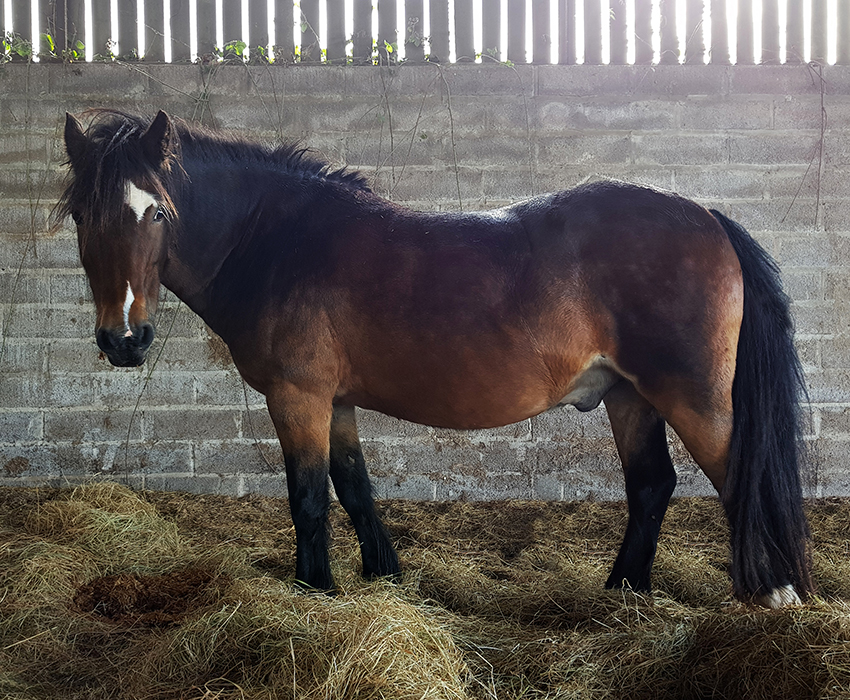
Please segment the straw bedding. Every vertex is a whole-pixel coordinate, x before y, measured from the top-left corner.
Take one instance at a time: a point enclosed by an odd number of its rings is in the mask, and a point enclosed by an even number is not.
[[[132,491],[108,482],[68,490],[0,488],[0,698],[31,700],[45,698],[278,699],[507,699],[775,698],[850,699],[850,501],[833,500],[809,504],[818,596],[806,606],[771,612],[741,606],[729,597],[725,526],[716,500],[674,500],[662,530],[652,596],[602,590],[628,516],[622,504],[458,503],[382,502],[380,506],[406,573],[400,585],[360,579],[358,545],[339,507],[332,509],[332,565],[340,590],[337,596],[300,593],[294,587],[294,535],[285,500],[255,497],[246,499]]]

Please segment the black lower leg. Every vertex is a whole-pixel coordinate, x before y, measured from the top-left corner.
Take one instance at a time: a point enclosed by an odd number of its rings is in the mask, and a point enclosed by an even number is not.
[[[334,584],[330,570],[328,550],[328,518],[329,498],[327,481],[328,471],[325,465],[305,465],[296,458],[289,457],[285,460],[291,513],[296,532],[296,579],[300,585],[321,590],[333,590]]]
[[[667,447],[664,421],[659,416],[644,435],[643,443],[638,446],[633,440],[631,454],[622,455],[624,464],[629,517],[625,536],[611,573],[606,583],[607,588],[630,586],[633,590],[649,591],[651,586],[650,579],[660,528],[676,483],[676,476]]]
[[[355,529],[360,544],[364,576],[368,578],[379,576],[396,576],[400,571],[398,558],[387,533],[375,509],[371,485],[356,430],[353,408],[344,407],[335,409],[331,432],[330,475],[341,504],[348,514]]]

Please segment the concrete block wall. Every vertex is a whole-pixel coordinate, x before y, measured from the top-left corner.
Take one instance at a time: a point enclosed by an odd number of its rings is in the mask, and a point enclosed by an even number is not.
[[[811,402],[808,441],[816,458],[807,485],[809,495],[850,495],[850,199],[850,68],[791,66],[402,66],[397,68],[301,66],[280,67],[74,64],[70,65],[0,65],[0,484],[72,483],[104,475],[141,487],[201,492],[286,494],[280,453],[261,397],[242,384],[221,341],[171,295],[165,293],[157,321],[159,334],[146,367],[118,370],[99,357],[93,338],[93,305],[78,261],[74,231],[68,223],[52,231],[48,220],[64,178],[61,130],[64,114],[102,105],[151,114],[158,109],[271,143],[299,139],[335,163],[362,169],[382,195],[416,208],[466,210],[491,207],[605,176],[667,188],[728,213],[747,227],[778,260],[794,305],[798,346],[805,365]],[[467,433],[433,429],[362,411],[359,417],[364,448],[379,496],[424,499],[540,499],[623,498],[622,477],[604,409],[584,415],[566,407],[499,430]],[[707,482],[671,434],[681,495],[712,493]]]

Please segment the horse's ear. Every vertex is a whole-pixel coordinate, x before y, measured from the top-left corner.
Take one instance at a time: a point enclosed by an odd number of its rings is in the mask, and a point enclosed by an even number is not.
[[[172,141],[174,134],[174,127],[170,118],[164,111],[160,110],[147,130],[141,137],[140,141],[145,155],[149,161],[155,168],[159,168],[172,153]]]
[[[78,120],[71,113],[66,113],[66,118],[64,134],[65,145],[72,167],[76,167],[83,159],[87,146],[87,140],[82,126]]]

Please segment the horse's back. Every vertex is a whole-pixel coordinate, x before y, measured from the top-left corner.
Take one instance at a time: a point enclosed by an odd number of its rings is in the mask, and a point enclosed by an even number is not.
[[[349,231],[341,249],[339,274],[344,278],[345,302],[339,308],[338,323],[346,327],[347,387],[341,392],[353,402],[415,421],[460,427],[482,427],[519,420],[565,400],[586,409],[596,405],[613,382],[623,375],[651,386],[673,371],[702,371],[717,360],[718,344],[728,344],[736,323],[740,273],[733,250],[711,215],[693,202],[652,190],[611,182],[535,198],[491,213],[434,215],[392,210],[377,223],[366,219]],[[708,353],[692,349],[709,345]]]

